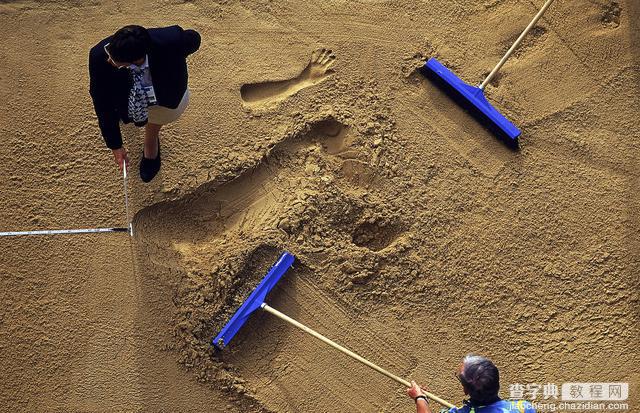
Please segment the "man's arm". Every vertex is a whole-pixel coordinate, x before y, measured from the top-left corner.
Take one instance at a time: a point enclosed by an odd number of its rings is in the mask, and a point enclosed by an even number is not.
[[[182,45],[183,53],[185,57],[197,51],[201,44],[201,38],[200,34],[196,31],[191,29],[187,29],[182,32]]]
[[[201,37],[199,33],[192,29],[184,30],[179,24],[167,27],[150,30],[155,30],[155,47],[161,48],[163,52],[169,52],[186,58],[189,55],[197,51],[201,44]]]
[[[407,389],[407,393],[411,398],[415,400],[416,405],[417,413],[432,413],[426,397],[421,387],[416,384],[415,381],[411,381],[412,387]]]
[[[109,86],[105,77],[104,70],[101,66],[104,62],[101,62],[102,55],[98,47],[93,48],[90,52],[89,57],[90,94],[92,99],[99,126],[107,147],[113,150],[122,148],[122,138],[119,123],[119,118],[116,109],[113,105],[109,93]]]
[[[101,53],[100,44],[90,51],[89,57],[90,93],[98,120],[99,127],[107,147],[112,149],[116,164],[122,169],[128,164],[128,157],[126,151],[122,146],[122,138],[119,124],[120,120],[116,110],[113,105],[109,92],[109,88],[104,71],[103,62],[106,57]]]

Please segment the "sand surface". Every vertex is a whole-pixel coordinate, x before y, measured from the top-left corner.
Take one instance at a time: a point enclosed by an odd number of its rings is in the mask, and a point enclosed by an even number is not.
[[[121,178],[99,134],[88,91],[87,54],[91,46],[126,23],[152,27],[175,24],[201,31],[203,47],[189,59],[191,104],[182,119],[162,130],[163,170],[150,185],[141,184],[133,167],[130,189],[136,237],[113,234],[0,239],[0,410],[15,412],[413,412],[404,389],[267,314],[257,314],[223,353],[213,353],[209,340],[283,249],[293,252],[300,261],[272,293],[271,305],[401,376],[428,383],[433,392],[459,405],[462,395],[452,373],[461,356],[472,351],[490,356],[501,368],[504,397],[511,383],[630,382],[632,412],[640,407],[639,301],[640,237],[640,1],[557,0],[487,91],[490,101],[524,130],[519,151],[509,150],[414,70],[426,58],[434,55],[469,83],[481,81],[541,4],[541,0],[369,1],[163,1],[150,2],[54,1],[0,1],[0,189],[0,230],[126,226]],[[141,153],[141,130],[126,126],[123,133],[135,166]],[[314,49],[330,49],[336,58],[332,65],[325,59],[309,64]]]

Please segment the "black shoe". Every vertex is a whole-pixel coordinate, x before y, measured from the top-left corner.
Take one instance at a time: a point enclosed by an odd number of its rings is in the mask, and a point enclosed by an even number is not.
[[[156,159],[148,159],[144,157],[144,151],[143,151],[140,162],[140,176],[143,182],[147,183],[151,181],[156,176],[159,171],[161,167],[160,144],[158,140],[158,153]]]

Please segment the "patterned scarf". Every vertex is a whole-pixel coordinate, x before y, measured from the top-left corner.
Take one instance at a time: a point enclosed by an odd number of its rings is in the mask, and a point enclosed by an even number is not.
[[[144,126],[148,120],[148,108],[149,102],[148,97],[143,87],[143,81],[144,69],[137,67],[131,67],[130,70],[133,82],[128,101],[128,112],[129,116],[133,121],[136,126]]]

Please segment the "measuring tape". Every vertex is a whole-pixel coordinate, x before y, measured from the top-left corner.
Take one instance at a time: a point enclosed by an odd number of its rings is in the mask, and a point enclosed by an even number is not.
[[[113,228],[100,228],[78,229],[45,230],[25,231],[18,231],[0,232],[0,236],[11,236],[34,235],[45,235],[68,234],[93,233],[120,232],[130,232],[130,229],[125,227],[115,227]]]
[[[132,224],[129,218],[129,208],[127,182],[127,163],[125,159],[123,162],[123,179],[125,203],[126,218],[128,223],[128,227],[97,228],[79,229],[40,230],[28,231],[16,231],[0,232],[0,237],[9,236],[45,235],[70,234],[99,233],[122,232],[128,232],[131,237],[133,237],[133,229]]]
[[[127,163],[126,159],[124,160],[123,161],[123,181],[125,201],[126,221],[128,223],[129,233],[132,238],[133,236],[133,230],[132,223],[129,217],[129,203],[128,199],[127,176]]]

